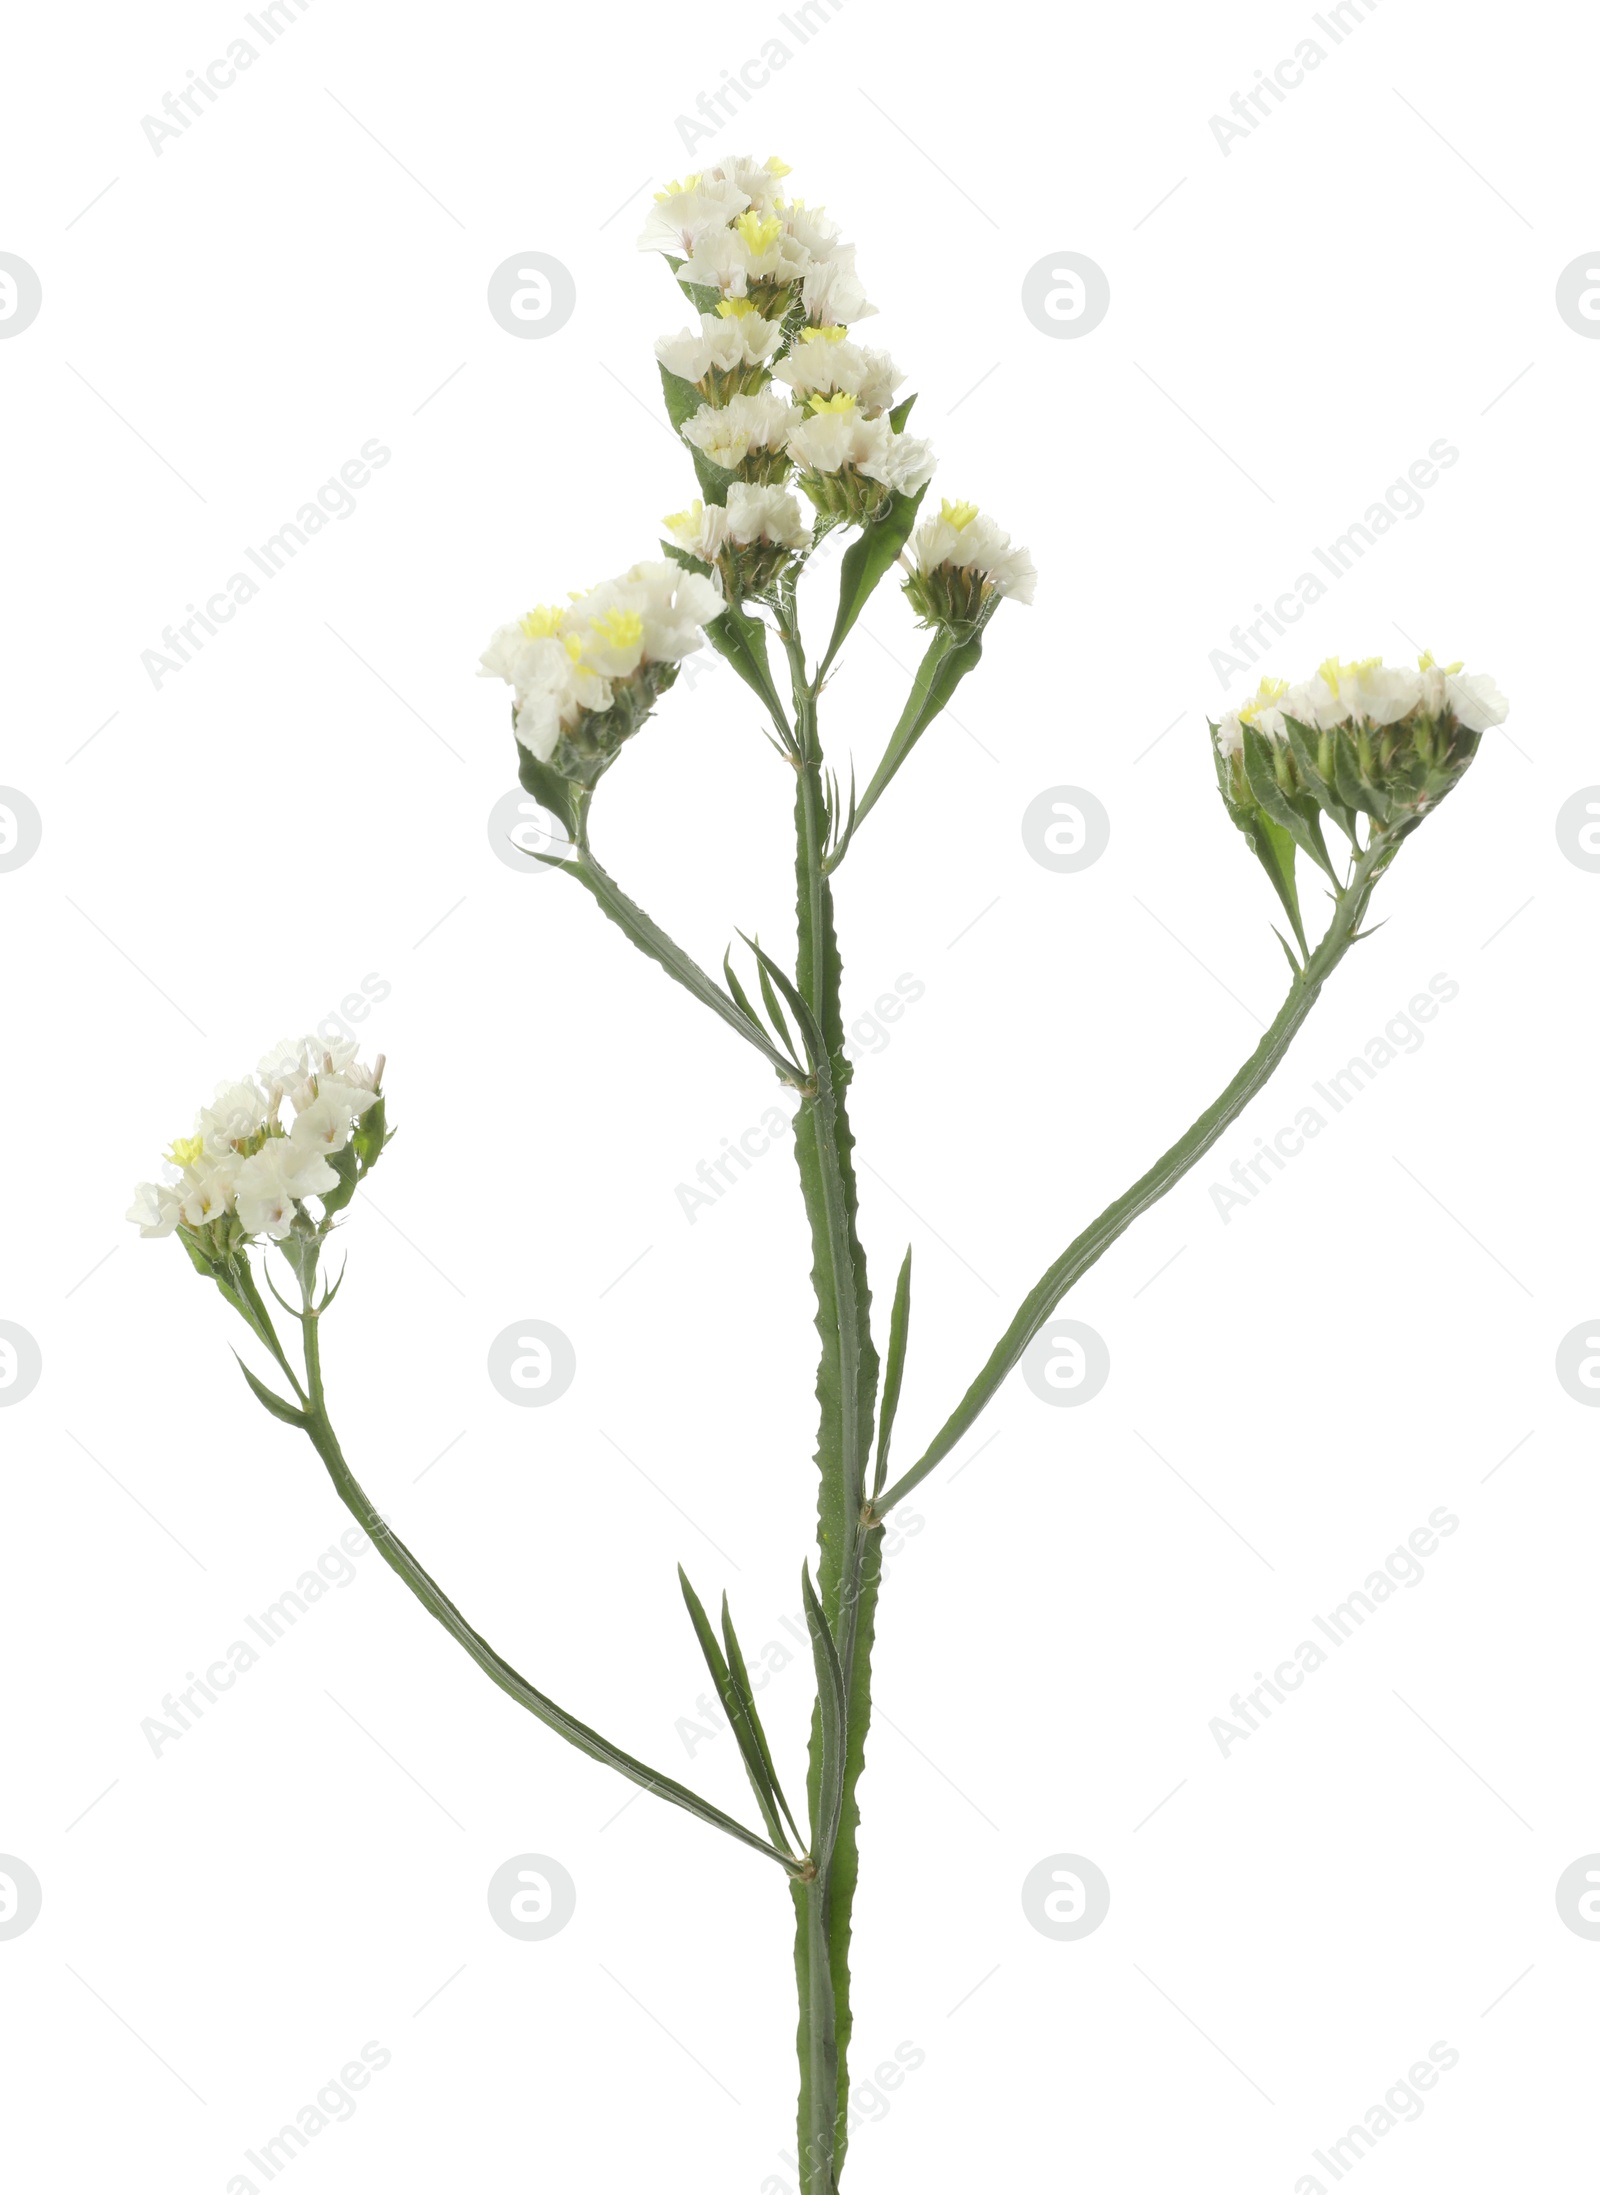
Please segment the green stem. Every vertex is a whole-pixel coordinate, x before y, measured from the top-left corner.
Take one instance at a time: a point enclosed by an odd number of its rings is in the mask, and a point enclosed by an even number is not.
[[[347,1465],[328,1416],[321,1373],[319,1315],[309,1310],[302,1321],[307,1389],[306,1430],[341,1499],[392,1570],[500,1689],[578,1750],[644,1788],[779,1863],[792,1877],[802,1873],[802,1863],[780,1852],[767,1841],[681,1785],[638,1762],[572,1716],[523,1677],[478,1633],[384,1520]]]
[[[809,679],[791,602],[779,612],[795,700],[797,981],[820,1039],[809,1091],[796,1119],[796,1149],[813,1246],[813,1274],[821,1352],[817,1388],[821,1417],[817,1455],[820,1600],[836,1648],[846,1704],[838,1835],[820,1859],[818,1879],[797,1902],[796,1966],[801,2010],[799,2133],[803,2195],[834,2195],[844,2160],[848,2124],[849,1956],[853,1899],[858,1872],[856,1795],[870,1716],[870,1650],[880,1542],[862,1526],[878,1360],[871,1340],[866,1265],[857,1233],[851,1137],[844,1098],[850,1070],[843,1056],[840,969],[826,856],[828,831],[817,720],[817,682]],[[816,1855],[825,1748],[820,1713],[814,1722],[808,1783]]]
[[[1068,1291],[1139,1215],[1162,1198],[1203,1156],[1267,1083],[1312,1010],[1326,981],[1354,942],[1378,875],[1392,856],[1393,844],[1379,837],[1356,860],[1348,884],[1339,895],[1330,925],[1257,1048],[1215,1101],[1151,1167],[1068,1245],[1029,1293],[972,1384],[917,1463],[871,1505],[876,1524],[936,1467],[972,1426]]]

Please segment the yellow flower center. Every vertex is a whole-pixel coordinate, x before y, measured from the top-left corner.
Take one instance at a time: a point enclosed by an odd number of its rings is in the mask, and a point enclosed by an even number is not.
[[[791,165],[784,163],[777,155],[770,156],[765,163],[766,169],[776,178],[781,178],[792,172]]]
[[[199,1136],[175,1138],[169,1155],[173,1163],[182,1168],[188,1168],[197,1165],[204,1152],[204,1139]]]
[[[1238,710],[1241,722],[1252,722],[1263,709],[1274,705],[1289,689],[1289,682],[1284,679],[1263,676],[1256,694]]]
[[[519,628],[528,639],[535,639],[554,636],[557,632],[563,613],[560,608],[553,606],[536,606],[519,621]]]
[[[676,197],[690,194],[696,189],[701,179],[700,172],[685,175],[681,182],[676,180],[671,181],[661,190],[654,194],[655,202],[662,203]]]
[[[808,327],[800,331],[800,341],[808,343],[818,341],[836,344],[845,340],[848,334],[848,327],[843,324],[831,324],[814,327]]]
[[[856,410],[856,397],[849,392],[840,391],[828,396],[814,392],[808,399],[813,414],[849,414]]]
[[[1459,659],[1450,665],[1436,666],[1436,659],[1431,650],[1423,652],[1418,661],[1418,670],[1425,673],[1435,667],[1440,668],[1445,676],[1454,676],[1463,670],[1463,661]]]
[[[977,516],[979,507],[975,503],[960,501],[953,503],[947,500],[941,500],[941,521],[959,532],[965,529]]]
[[[782,222],[776,215],[763,217],[753,207],[737,217],[733,225],[754,257],[760,257],[774,246],[782,233]]]
[[[704,515],[703,500],[698,498],[686,509],[674,514],[667,514],[663,522],[670,532],[692,537],[699,533]]]
[[[590,621],[592,630],[597,633],[604,644],[620,649],[626,649],[638,643],[642,637],[642,620],[638,612],[621,608],[613,608]]]
[[[757,308],[754,302],[747,298],[727,298],[720,300],[716,310],[721,317],[732,319],[740,319],[756,312]]]

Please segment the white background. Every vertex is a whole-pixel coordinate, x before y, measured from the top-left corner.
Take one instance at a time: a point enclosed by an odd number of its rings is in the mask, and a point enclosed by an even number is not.
[[[157,157],[139,123],[241,33],[240,9],[194,5],[13,22],[1,245],[39,270],[45,309],[0,355],[6,422],[8,689],[1,777],[39,807],[43,848],[0,882],[9,1053],[0,1313],[38,1338],[45,1374],[4,1426],[6,1736],[0,1838],[44,1883],[41,1920],[0,1949],[0,2045],[17,2184],[226,2192],[259,2146],[371,2039],[393,2063],[286,2171],[296,2189],[784,2188],[794,2119],[789,1900],[772,1868],[573,1755],[490,1688],[372,1556],[159,1759],[140,1729],[348,1524],[309,1449],[252,1405],[229,1356],[233,1323],[181,1257],[122,1226],[128,1192],[215,1084],[376,976],[397,1139],[346,1232],[351,1274],[324,1343],[345,1447],[395,1526],[513,1661],[620,1742],[748,1814],[732,1741],[682,1742],[704,1681],[673,1573],[732,1594],[752,1657],[795,1608],[814,1501],[807,1255],[791,1160],[775,1151],[690,1227],[674,1189],[773,1102],[770,1077],[558,878],[503,867],[484,826],[514,772],[505,693],[472,677],[493,625],[646,554],[692,483],[655,411],[652,339],[687,317],[663,268],[631,250],[652,187],[721,153],[778,150],[850,233],[949,494],[978,497],[1037,558],[1038,606],[1001,611],[983,664],[861,835],[839,884],[849,1014],[911,974],[926,988],[856,1079],[863,1216],[881,1317],[907,1239],[918,1263],[903,1459],[939,1424],[1037,1272],[1228,1080],[1282,993],[1269,890],[1217,805],[1203,719],[1228,701],[1207,658],[1442,437],[1459,462],[1267,658],[1274,674],[1417,641],[1497,674],[1514,714],[1381,890],[1382,930],[1349,958],[1275,1082],[1209,1160],[1092,1271],[1067,1308],[1106,1337],[1112,1379],[1086,1408],[1051,1410],[1016,1382],[919,1497],[883,1596],[855,1958],[859,2075],[911,2043],[925,2060],[855,2141],[846,2186],[1268,2190],[1333,2182],[1312,2160],[1441,2040],[1461,2063],[1360,2166],[1363,2188],[1564,2185],[1589,2151],[1596,1946],[1561,1925],[1555,1879],[1600,1842],[1591,1604],[1596,1423],[1556,1383],[1555,1346],[1595,1309],[1587,1137],[1596,879],[1560,854],[1555,811],[1591,778],[1595,346],[1557,317],[1556,276],[1595,243],[1590,34],[1570,11],[1381,6],[1335,49],[1296,6],[993,14],[848,4],[802,48],[769,10],[374,11],[318,2]],[[712,966],[738,926],[790,949],[787,780],[726,667],[670,697],[600,794],[596,848],[655,916]],[[1225,1760],[1207,1726],[1442,1504],[1460,1528],[1330,1665]],[[1329,1130],[1224,1226],[1207,1190],[1439,972],[1460,994]],[[374,436],[393,459],[279,579],[157,692],[139,658]],[[886,586],[829,690],[824,738],[870,772],[920,642]],[[556,1407],[515,1411],[485,1376],[490,1339],[533,1316],[573,1337],[579,1377]],[[487,1878],[523,1851],[557,1856],[579,1885],[574,1922],[542,1945],[494,1928]],[[1071,877],[1027,858],[1021,811],[1053,784],[1093,789],[1113,818],[1109,852]],[[573,271],[579,308],[548,341],[514,341],[485,309],[490,271],[532,249]],[[1068,1945],[1027,1925],[1021,1880],[1053,1852],[1093,1857],[1113,1886],[1106,1925]],[[1107,270],[1112,311],[1089,338],[1050,340],[1020,310],[1026,270],[1071,249]],[[1207,122],[1311,33],[1328,60],[1225,157]],[[791,62],[691,159],[674,119],[778,34]],[[795,1786],[810,1684],[797,1661],[764,1695]]]

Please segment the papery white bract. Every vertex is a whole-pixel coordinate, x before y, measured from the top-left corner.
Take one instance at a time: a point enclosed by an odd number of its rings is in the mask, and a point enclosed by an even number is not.
[[[975,621],[995,595],[1031,605],[1037,575],[1027,550],[1012,545],[1009,536],[973,503],[943,500],[939,512],[921,520],[908,546],[909,577],[904,590],[925,624],[960,624]]]
[[[377,1131],[362,1155],[364,1166],[374,1162],[383,1140],[381,1090],[383,1061],[359,1063],[353,1040],[304,1036],[281,1040],[259,1062],[258,1078],[220,1084],[210,1103],[197,1113],[192,1134],[175,1139],[167,1154],[171,1176],[165,1184],[140,1183],[126,1217],[148,1238],[167,1235],[180,1225],[209,1258],[225,1257],[255,1238],[283,1240],[307,1197],[324,1197],[345,1179],[329,1160],[348,1146],[359,1122],[376,1109]],[[286,1097],[292,1103],[294,1118],[287,1128],[279,1116]]]
[[[773,377],[801,396],[845,392],[855,397],[858,409],[868,416],[887,407],[905,377],[886,351],[854,345],[844,338],[844,329],[805,329],[794,349],[772,367]]]

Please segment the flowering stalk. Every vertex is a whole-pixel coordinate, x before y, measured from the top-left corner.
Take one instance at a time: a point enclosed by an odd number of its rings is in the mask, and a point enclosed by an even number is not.
[[[132,1216],[147,1235],[173,1232],[266,1349],[290,1393],[244,1375],[272,1416],[306,1433],[346,1505],[416,1597],[502,1690],[582,1752],[780,1865],[795,1903],[801,2177],[805,2195],[837,2195],[847,2149],[850,1954],[884,1519],[961,1440],[1074,1284],[1139,1215],[1171,1189],[1261,1090],[1365,925],[1372,894],[1406,838],[1458,782],[1505,705],[1489,680],[1423,658],[1416,671],[1332,660],[1299,687],[1273,681],[1211,732],[1223,806],[1266,870],[1288,921],[1289,992],[1262,1041],[1212,1105],[1048,1266],[919,1458],[891,1483],[890,1454],[908,1356],[912,1258],[901,1264],[880,1364],[857,1208],[832,880],[860,828],[973,668],[1002,600],[1032,601],[1032,561],[971,502],[922,512],[934,455],[905,431],[914,398],[894,401],[903,377],[886,353],[854,342],[849,323],[870,314],[850,247],[823,214],[782,196],[780,163],[736,159],[667,187],[640,242],[665,255],[698,322],[656,346],[666,408],[692,462],[700,495],[666,522],[665,557],[499,629],[482,667],[511,686],[520,781],[565,827],[568,848],[536,857],[577,880],[637,948],[754,1049],[798,1098],[794,1144],[811,1245],[818,1340],[817,1563],[802,1566],[802,1593],[817,1678],[802,1819],[791,1812],[724,1598],[720,1634],[680,1570],[686,1610],[735,1737],[763,1829],[753,1829],[640,1763],[533,1687],[476,1631],[384,1522],[348,1467],[327,1414],[320,1327],[340,1284],[315,1296],[326,1238],[387,1142],[381,1071],[310,1043],[280,1047],[248,1082],[226,1086],[171,1151],[169,1180],[141,1188]],[[680,661],[705,644],[717,649],[761,704],[771,744],[794,776],[796,948],[792,969],[755,944],[749,988],[726,956],[720,982],[687,954],[599,863],[589,834],[597,787],[673,685]],[[844,792],[825,755],[818,714],[829,670],[872,594],[893,568],[929,646],[864,794]],[[852,530],[826,647],[807,653],[797,598],[815,544],[835,528]],[[283,1350],[250,1261],[267,1244],[284,1253],[297,1281],[302,1369]],[[1302,855],[1327,885],[1332,908],[1322,937],[1309,942],[1297,880]]]

